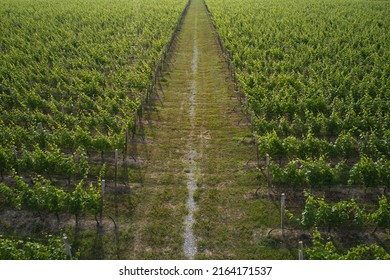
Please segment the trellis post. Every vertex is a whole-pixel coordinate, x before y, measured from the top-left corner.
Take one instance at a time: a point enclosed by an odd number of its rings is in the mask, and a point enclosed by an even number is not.
[[[304,259],[303,252],[303,241],[299,241],[299,245],[298,254],[299,260],[303,260]]]
[[[286,197],[285,193],[282,193],[281,196],[281,228],[282,236],[285,237],[285,201]]]
[[[67,256],[68,256],[70,260],[72,260],[72,256],[71,249],[69,242],[66,235],[64,235],[63,240]]]

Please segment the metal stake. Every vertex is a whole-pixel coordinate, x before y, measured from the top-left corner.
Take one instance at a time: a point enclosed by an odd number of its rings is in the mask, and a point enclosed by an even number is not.
[[[66,235],[64,235],[63,240],[67,256],[68,256],[70,260],[72,260],[72,256],[71,249],[69,242]]]
[[[299,260],[303,260],[304,259],[303,252],[303,241],[299,241],[299,247],[298,252]]]

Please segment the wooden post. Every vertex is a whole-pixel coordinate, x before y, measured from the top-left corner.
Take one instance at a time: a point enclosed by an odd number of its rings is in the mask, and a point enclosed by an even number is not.
[[[285,223],[285,201],[286,197],[285,193],[282,193],[281,196],[281,226],[282,236],[285,237],[285,231],[284,233]]]
[[[71,249],[69,242],[66,235],[64,235],[63,240],[67,256],[68,256],[70,260],[72,260],[72,256]]]
[[[303,252],[303,241],[299,241],[299,245],[298,254],[299,260],[303,260],[304,259]]]
[[[101,205],[100,220],[100,224],[102,224],[103,211],[104,201],[105,185],[105,181],[103,178],[101,181]]]
[[[117,186],[117,181],[118,165],[118,149],[115,149],[115,183],[114,185],[116,189]]]

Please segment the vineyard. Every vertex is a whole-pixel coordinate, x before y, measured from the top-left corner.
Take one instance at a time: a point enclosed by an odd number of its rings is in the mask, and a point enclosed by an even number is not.
[[[388,1],[354,0],[192,0],[96,0],[69,1],[49,0],[4,0],[0,5],[0,259],[55,259],[78,258],[295,258],[299,239],[305,241],[305,257],[313,259],[390,259],[390,161],[390,6]],[[280,193],[287,193],[286,236],[278,234]],[[63,237],[68,235],[73,248],[65,251]],[[193,223],[182,237],[187,214]],[[188,200],[195,205],[186,210]]]
[[[55,0],[39,1],[1,1],[0,6],[0,135],[1,209],[17,209],[39,213],[43,220],[52,213],[60,221],[60,214],[70,214],[75,216],[78,224],[78,217],[85,214],[98,215],[101,211],[101,179],[114,179],[114,152],[117,163],[119,157],[127,161],[130,139],[136,134],[144,105],[153,91],[175,27],[186,2],[182,0],[152,1],[59,1]],[[118,170],[123,182],[127,182],[129,174]]]
[[[374,187],[390,187],[389,144],[389,111],[390,69],[387,62],[390,58],[389,45],[388,17],[389,7],[387,2],[355,1],[283,1],[264,1],[263,5],[255,5],[255,1],[247,1],[246,6],[237,1],[208,1],[210,9],[222,39],[232,60],[238,83],[247,99],[249,113],[252,117],[260,155],[264,158],[266,154],[272,156],[272,169],[276,184],[312,187],[343,185]]]
[[[129,3],[129,1],[115,1],[111,3],[104,1],[83,1],[81,7],[79,2],[43,1],[38,4],[34,1],[2,1],[1,20],[1,124],[1,172],[2,178],[13,170],[23,173],[29,172],[50,176],[59,176],[67,179],[82,178],[88,175],[90,159],[99,154],[103,163],[105,154],[116,149],[125,154],[127,140],[134,131],[143,104],[155,85],[155,79],[177,20],[184,6],[184,1],[169,1],[162,3],[151,1]]]
[[[207,4],[220,37],[222,47],[231,63],[231,70],[237,83],[237,90],[244,95],[244,110],[251,120],[259,155],[259,170],[272,181],[272,185],[280,192],[289,192],[294,199],[302,201],[303,189],[309,189],[320,194],[330,200],[355,196],[367,207],[375,207],[369,201],[381,201],[386,218],[382,228],[389,230],[389,204],[385,197],[380,198],[381,193],[386,194],[390,183],[389,144],[390,92],[389,43],[389,6],[387,1],[337,1],[333,0],[319,1],[260,1],[208,0]],[[345,228],[359,224],[360,229],[369,227],[360,214],[364,211],[353,201],[340,202],[322,212],[321,207],[326,202],[322,202],[305,204],[300,222],[301,226]]]

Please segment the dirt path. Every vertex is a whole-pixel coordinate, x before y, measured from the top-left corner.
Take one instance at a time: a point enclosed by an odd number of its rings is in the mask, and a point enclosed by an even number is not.
[[[197,248],[196,239],[193,233],[193,226],[195,222],[194,215],[196,208],[196,204],[194,200],[194,193],[197,188],[196,178],[195,177],[197,172],[196,168],[197,152],[194,146],[196,143],[195,135],[196,127],[195,123],[197,104],[196,105],[197,89],[197,83],[198,65],[199,53],[197,44],[197,29],[198,21],[195,17],[193,31],[194,31],[193,42],[193,54],[191,68],[192,72],[191,91],[189,98],[190,107],[189,110],[191,130],[188,140],[188,149],[189,147],[187,166],[187,186],[188,192],[187,207],[188,213],[185,219],[184,246],[184,253],[186,258],[193,259],[197,252]],[[196,15],[198,12],[198,6],[196,6]]]
[[[147,259],[238,258],[243,257],[238,252],[247,240],[242,240],[241,224],[245,215],[241,205],[246,203],[248,193],[254,189],[257,183],[253,169],[248,167],[248,161],[255,159],[255,151],[253,146],[249,144],[250,129],[245,125],[245,118],[240,111],[240,104],[233,92],[227,68],[218,44],[204,5],[201,0],[193,0],[185,17],[169,67],[162,81],[162,88],[158,93],[154,109],[148,111],[146,117],[144,143],[139,148],[144,168],[143,186],[134,193],[132,202],[135,210],[132,216],[131,235],[132,245],[125,258]]]

